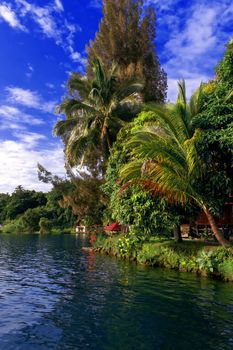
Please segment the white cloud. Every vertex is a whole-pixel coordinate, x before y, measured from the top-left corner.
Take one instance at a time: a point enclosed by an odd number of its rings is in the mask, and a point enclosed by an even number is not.
[[[21,185],[27,189],[31,189],[47,191],[50,189],[50,185],[40,183],[37,176],[37,163],[41,163],[46,168],[50,171],[60,176],[64,176],[65,173],[64,168],[64,161],[62,147],[58,145],[54,145],[36,150],[32,147],[30,147],[30,135],[28,137],[16,142],[11,140],[5,141],[0,141],[0,157],[1,161],[0,174],[0,193],[5,192],[12,192],[16,186]],[[31,138],[33,141],[33,136]],[[34,136],[35,141],[36,136]]]
[[[13,136],[19,140],[19,142],[23,143],[25,147],[31,149],[35,147],[39,144],[39,141],[47,139],[45,135],[33,132],[30,132],[26,131],[24,132],[18,133],[18,132],[13,133]]]
[[[95,8],[102,8],[102,0],[91,0],[89,6]]]
[[[82,56],[78,57],[79,53],[74,50],[74,37],[77,32],[81,32],[83,30],[76,24],[70,23],[64,16],[64,8],[61,0],[54,0],[48,3],[44,6],[39,6],[29,2],[26,0],[15,0],[16,5],[13,11],[11,4],[5,2],[0,5],[0,17],[8,23],[13,28],[29,32],[28,31],[25,26],[21,24],[19,18],[23,20],[26,24],[29,19],[33,21],[44,35],[46,37],[54,40],[57,45],[63,48],[64,51],[67,52],[72,60],[79,63],[81,66],[85,66],[85,60]],[[30,71],[25,74],[29,79],[31,76],[33,71]],[[70,47],[73,51],[71,53]]]
[[[44,121],[41,119],[28,114],[15,107],[7,105],[0,105],[0,128],[1,130],[8,129],[14,129],[21,130],[26,129],[27,126],[38,126],[44,124]]]
[[[29,71],[26,72],[26,76],[29,78],[31,78],[33,74],[34,70],[33,66],[29,63],[27,65],[27,70]]]
[[[64,8],[62,2],[59,0],[55,0],[54,4],[55,2],[55,6],[57,10],[62,12],[63,10],[64,12]]]
[[[198,76],[191,78],[187,78],[185,79],[186,89],[186,93],[188,97],[190,97],[200,85],[201,81],[202,82],[208,81],[209,77],[204,75],[202,76]],[[169,89],[168,90],[168,94],[167,98],[169,102],[175,102],[177,98],[178,90],[178,80],[180,79],[172,79],[168,78],[168,85]]]
[[[50,113],[54,113],[54,111],[56,103],[53,101],[44,101],[42,97],[35,91],[30,91],[32,90],[25,89],[18,87],[7,87],[6,90],[8,93],[8,101],[13,102],[11,103],[22,105],[31,108],[40,110],[46,112]]]
[[[164,1],[158,0],[145,0],[144,5],[145,6],[155,5],[157,10],[160,11],[166,11],[170,9],[173,4],[174,7],[174,4],[178,1],[174,0],[162,0]]]
[[[55,85],[51,83],[45,83],[45,84],[48,88],[52,90],[55,89]]]
[[[163,63],[163,67],[168,75],[168,99],[174,102],[174,96],[176,96],[176,82],[181,79],[185,79],[187,83],[187,93],[188,97],[199,85],[202,81],[210,80],[214,75],[214,68],[225,48],[223,44],[228,42],[230,38],[230,34],[228,35],[224,27],[230,21],[229,13],[230,9],[228,0],[218,1],[213,0],[211,4],[205,0],[197,1],[192,1],[192,6],[180,8],[178,13],[174,13],[175,5],[169,1],[165,2],[160,2],[156,1],[147,1],[153,3],[161,9],[165,10],[161,18],[165,19],[166,27],[163,27],[164,23],[161,19],[159,23],[160,27],[165,29],[169,36],[166,39],[161,56]],[[231,24],[233,22],[231,16]],[[167,16],[169,20],[166,20]]]
[[[12,9],[10,4],[5,3],[1,3],[3,4],[0,4],[0,17],[4,20],[13,28],[18,29],[23,31],[27,31],[27,30],[20,22],[15,13]]]
[[[45,7],[40,7],[30,3],[25,0],[17,0],[17,4],[21,6],[21,15],[26,16],[26,15],[30,15],[34,21],[38,24],[42,31],[47,37],[55,39],[56,42],[59,43],[61,42],[61,32],[57,26],[55,18],[52,15],[52,11],[50,7],[49,6]]]
[[[70,51],[70,56],[73,61],[78,63],[82,66],[85,66],[87,64],[87,60],[86,58],[82,56],[82,54],[76,51],[74,51],[74,50],[70,45],[68,48],[69,53]]]
[[[64,8],[61,0],[54,0],[53,2],[49,2],[45,7],[40,6],[30,3],[26,0],[16,0],[18,7],[19,15],[22,17],[31,19],[35,22],[46,37],[54,40],[56,44],[62,47],[69,55],[72,60],[79,63],[81,66],[85,66],[85,60],[82,56],[78,57],[79,53],[74,51],[74,37],[76,33],[82,30],[78,25],[71,23],[63,16]]]

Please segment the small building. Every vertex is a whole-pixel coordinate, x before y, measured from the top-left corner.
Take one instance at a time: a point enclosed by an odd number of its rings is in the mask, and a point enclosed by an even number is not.
[[[181,229],[182,237],[184,238],[188,238],[188,237],[193,235],[193,233],[200,234],[206,232],[211,232],[211,230],[209,222],[204,211],[200,211],[200,212],[196,220],[191,224],[184,223],[186,224],[181,225]],[[218,218],[219,217],[214,218],[216,219],[216,223],[217,225],[220,229],[228,231],[230,234],[233,230],[233,197],[230,197],[229,202],[225,203],[224,208],[223,214]]]
[[[84,226],[76,226],[76,234],[85,234],[86,232],[86,227]]]

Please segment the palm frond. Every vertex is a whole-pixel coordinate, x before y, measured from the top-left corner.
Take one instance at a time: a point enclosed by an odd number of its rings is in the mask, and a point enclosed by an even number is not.
[[[182,80],[178,82],[178,93],[177,102],[175,103],[183,105],[185,109],[187,104],[186,95],[186,87],[185,82],[186,81]]]
[[[53,130],[54,134],[54,135],[58,136],[62,136],[68,132],[70,132],[76,125],[77,127],[78,122],[78,118],[76,117],[72,118],[70,118],[65,120],[61,120],[57,122]]]
[[[72,96],[74,94],[72,93],[77,93],[80,98],[85,99],[86,99],[89,93],[91,85],[87,78],[79,75],[80,74],[74,73],[73,72],[71,76],[68,80],[67,86],[69,91]]]
[[[197,141],[200,136],[200,129],[192,133],[191,122],[193,116],[199,109],[201,90],[193,98],[190,107],[186,100],[185,91],[185,81],[179,83],[179,92],[177,104],[168,106],[160,106],[153,104],[149,104],[145,106],[145,110],[153,114],[152,121],[144,126],[135,128],[130,139],[127,144],[131,151],[131,159],[129,163],[124,166],[121,172],[121,180],[127,183],[131,180],[136,181],[141,181],[147,189],[154,193],[165,195],[168,199],[174,202],[185,203],[191,198],[200,204],[202,199],[200,194],[196,192],[194,184],[200,177],[202,168],[196,146]]]
[[[192,122],[193,117],[199,113],[201,109],[201,101],[203,94],[203,84],[201,83],[199,87],[192,95],[189,101],[189,106],[188,106],[190,115],[190,119]]]

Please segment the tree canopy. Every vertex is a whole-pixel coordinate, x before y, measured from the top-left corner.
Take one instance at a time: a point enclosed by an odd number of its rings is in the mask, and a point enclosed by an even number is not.
[[[143,95],[145,101],[164,102],[166,98],[167,84],[167,77],[159,62],[155,44],[156,33],[155,29],[156,15],[153,7],[148,7],[144,10],[144,0],[103,0],[103,17],[99,27],[99,31],[96,36],[87,49],[88,53],[88,76],[92,76],[92,72],[91,68],[93,59],[97,56],[100,57],[105,67],[109,69],[113,61],[117,63],[120,69],[120,75],[123,80],[127,77],[137,75],[145,84]]]

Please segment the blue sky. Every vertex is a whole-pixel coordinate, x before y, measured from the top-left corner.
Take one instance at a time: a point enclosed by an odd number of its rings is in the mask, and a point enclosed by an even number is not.
[[[59,117],[54,113],[55,107],[61,100],[65,93],[65,83],[71,71],[85,71],[85,47],[98,29],[98,24],[102,15],[100,0],[53,0],[49,1],[37,0],[0,0],[0,40],[1,44],[0,59],[0,192],[11,192],[19,183],[26,188],[48,191],[48,185],[38,183],[36,165],[39,161],[48,169],[59,175],[64,174],[62,145],[58,139],[52,136],[52,129],[54,124]],[[231,0],[145,0],[145,6],[154,4],[157,15],[157,49],[161,64],[167,73],[169,86],[168,97],[170,101],[175,101],[177,79],[186,78],[188,95],[202,82],[214,77],[214,67],[224,53],[225,45],[232,37],[233,19],[233,4]]]

